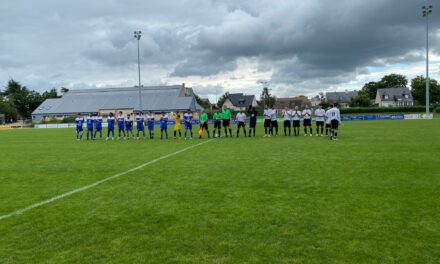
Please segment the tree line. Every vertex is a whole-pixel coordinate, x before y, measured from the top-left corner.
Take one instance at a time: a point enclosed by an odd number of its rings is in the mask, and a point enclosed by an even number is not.
[[[31,90],[17,81],[10,79],[4,89],[0,91],[0,113],[5,114],[6,121],[15,121],[21,119],[27,119],[31,118],[31,113],[45,100],[51,98],[60,98],[62,93],[63,94],[69,90],[66,88],[61,88],[61,94],[59,94],[56,88],[52,88],[51,90],[40,93],[36,91]]]

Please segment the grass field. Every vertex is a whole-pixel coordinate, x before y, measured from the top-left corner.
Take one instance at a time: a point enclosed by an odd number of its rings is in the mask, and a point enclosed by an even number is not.
[[[341,129],[340,140],[335,142],[319,137],[291,137],[263,138],[260,129],[258,137],[213,140],[86,190],[0,221],[0,263],[440,263],[440,120],[346,122]],[[152,160],[207,140],[168,140],[75,142],[73,129],[27,129],[0,131],[0,216],[128,170]]]

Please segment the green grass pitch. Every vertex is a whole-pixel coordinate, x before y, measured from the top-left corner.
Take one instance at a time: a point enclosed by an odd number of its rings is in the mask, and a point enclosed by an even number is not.
[[[84,191],[0,221],[0,263],[324,263],[440,263],[440,120],[345,122],[341,129],[339,141],[335,142],[319,137],[291,137],[263,138],[261,124],[256,138],[232,138],[211,141]],[[169,140],[76,142],[74,129],[29,129],[0,131],[0,216],[92,183],[201,142],[200,140]]]

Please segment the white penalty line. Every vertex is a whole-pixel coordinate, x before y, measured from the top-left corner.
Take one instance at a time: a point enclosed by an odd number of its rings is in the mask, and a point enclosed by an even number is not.
[[[122,176],[135,171],[141,169],[146,166],[153,164],[161,160],[174,156],[191,149],[207,143],[212,141],[212,139],[196,144],[166,155],[150,161],[140,165],[136,167],[114,175],[95,182],[91,184],[78,188],[51,198],[29,206],[10,213],[5,215],[0,215],[0,220],[2,220],[18,215],[22,214],[30,210],[56,201],[69,196],[89,189],[106,182]]]

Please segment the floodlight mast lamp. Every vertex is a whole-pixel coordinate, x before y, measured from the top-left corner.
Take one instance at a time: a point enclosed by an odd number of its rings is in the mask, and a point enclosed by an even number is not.
[[[138,54],[137,52],[138,58],[138,79],[139,97],[139,111],[142,112],[143,112],[142,106],[142,102],[141,85],[140,68],[140,52],[139,43],[142,33],[141,31],[134,31],[134,36],[137,40],[137,48]]]
[[[430,103],[429,98],[429,89],[430,85],[429,72],[429,37],[428,39],[429,33],[429,29],[428,18],[430,13],[431,15],[433,7],[434,6],[431,5],[427,6],[422,6],[422,13],[423,17],[426,17],[426,104],[425,102],[426,108],[426,118],[430,117],[429,116],[429,107]]]

